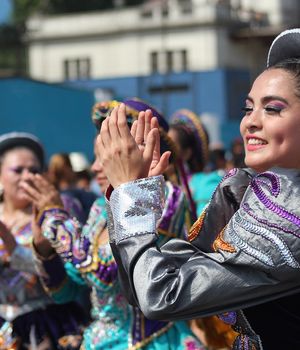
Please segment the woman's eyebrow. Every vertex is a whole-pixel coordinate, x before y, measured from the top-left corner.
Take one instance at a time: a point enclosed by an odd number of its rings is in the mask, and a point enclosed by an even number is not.
[[[277,100],[282,102],[286,104],[288,104],[288,101],[284,98],[280,96],[274,95],[268,95],[261,98],[261,102],[264,103],[268,102],[272,100]],[[252,97],[248,95],[245,99],[251,102],[253,102],[254,101]]]
[[[261,100],[263,103],[273,100],[277,100],[282,102],[286,104],[288,104],[288,101],[284,98],[280,96],[274,95],[268,95],[270,96],[266,96],[261,99]]]

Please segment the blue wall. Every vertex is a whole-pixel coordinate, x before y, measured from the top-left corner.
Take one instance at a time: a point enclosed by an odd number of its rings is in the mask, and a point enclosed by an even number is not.
[[[4,133],[12,131],[26,131],[34,134],[40,138],[44,145],[48,156],[57,152],[62,152],[79,151],[84,152],[91,160],[93,155],[93,140],[95,133],[91,120],[91,108],[94,102],[94,97],[92,92],[63,86],[38,82],[33,80],[18,78],[0,79],[0,133]]]
[[[94,103],[94,91],[98,88],[110,91],[113,97],[120,100],[129,97],[137,96],[145,100],[162,111],[167,118],[176,110],[180,108],[188,108],[199,114],[208,112],[217,116],[221,123],[222,140],[227,148],[232,139],[239,135],[239,122],[242,114],[241,108],[249,88],[249,73],[244,71],[230,70],[220,70],[201,72],[189,72],[177,74],[155,75],[144,77],[135,77],[69,82],[64,84],[48,84],[28,79],[18,78],[0,79],[0,133],[15,131],[26,131],[35,134],[42,140],[48,156],[58,152],[83,151],[91,160],[93,156],[93,140],[95,133],[90,117],[91,113],[91,108]]]

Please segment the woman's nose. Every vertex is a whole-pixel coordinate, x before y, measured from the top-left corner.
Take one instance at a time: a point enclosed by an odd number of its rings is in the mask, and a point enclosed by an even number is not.
[[[98,173],[103,172],[103,167],[99,160],[96,159],[93,164],[92,163],[91,169],[93,172]]]
[[[31,177],[32,173],[30,170],[30,169],[24,167],[22,171],[22,174],[21,175],[23,180],[27,180]]]
[[[262,126],[262,111],[259,109],[254,109],[248,117],[246,118],[245,125],[248,130],[260,129]]]

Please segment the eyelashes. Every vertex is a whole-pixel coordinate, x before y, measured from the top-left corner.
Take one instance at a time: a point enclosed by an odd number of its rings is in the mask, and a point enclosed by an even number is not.
[[[271,105],[273,106],[267,106],[263,108],[268,114],[280,114],[284,107],[275,106]],[[254,108],[249,106],[244,106],[243,108],[242,106],[242,110],[245,114],[249,115],[248,114],[252,113]]]

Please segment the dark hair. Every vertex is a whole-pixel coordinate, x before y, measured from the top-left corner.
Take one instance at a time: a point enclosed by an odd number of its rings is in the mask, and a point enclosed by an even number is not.
[[[68,154],[64,153],[57,153],[53,155],[52,155],[49,161],[48,168],[48,177],[51,183],[58,189],[60,189],[60,184],[63,180],[71,186],[74,183],[75,179],[75,174],[73,171],[70,159]]]
[[[290,58],[281,61],[272,66],[271,66],[266,70],[273,69],[282,69],[290,73],[295,79],[296,93],[296,97],[297,95],[300,99],[300,58]]]
[[[203,158],[202,154],[198,152],[197,141],[193,132],[189,128],[185,127],[181,122],[177,124],[171,124],[170,129],[176,130],[179,143],[178,147],[180,147],[183,151],[191,149],[192,153],[190,159],[187,160],[187,163],[191,172],[194,173],[203,171],[206,162]],[[208,135],[205,129],[204,131],[206,135],[208,141]]]

